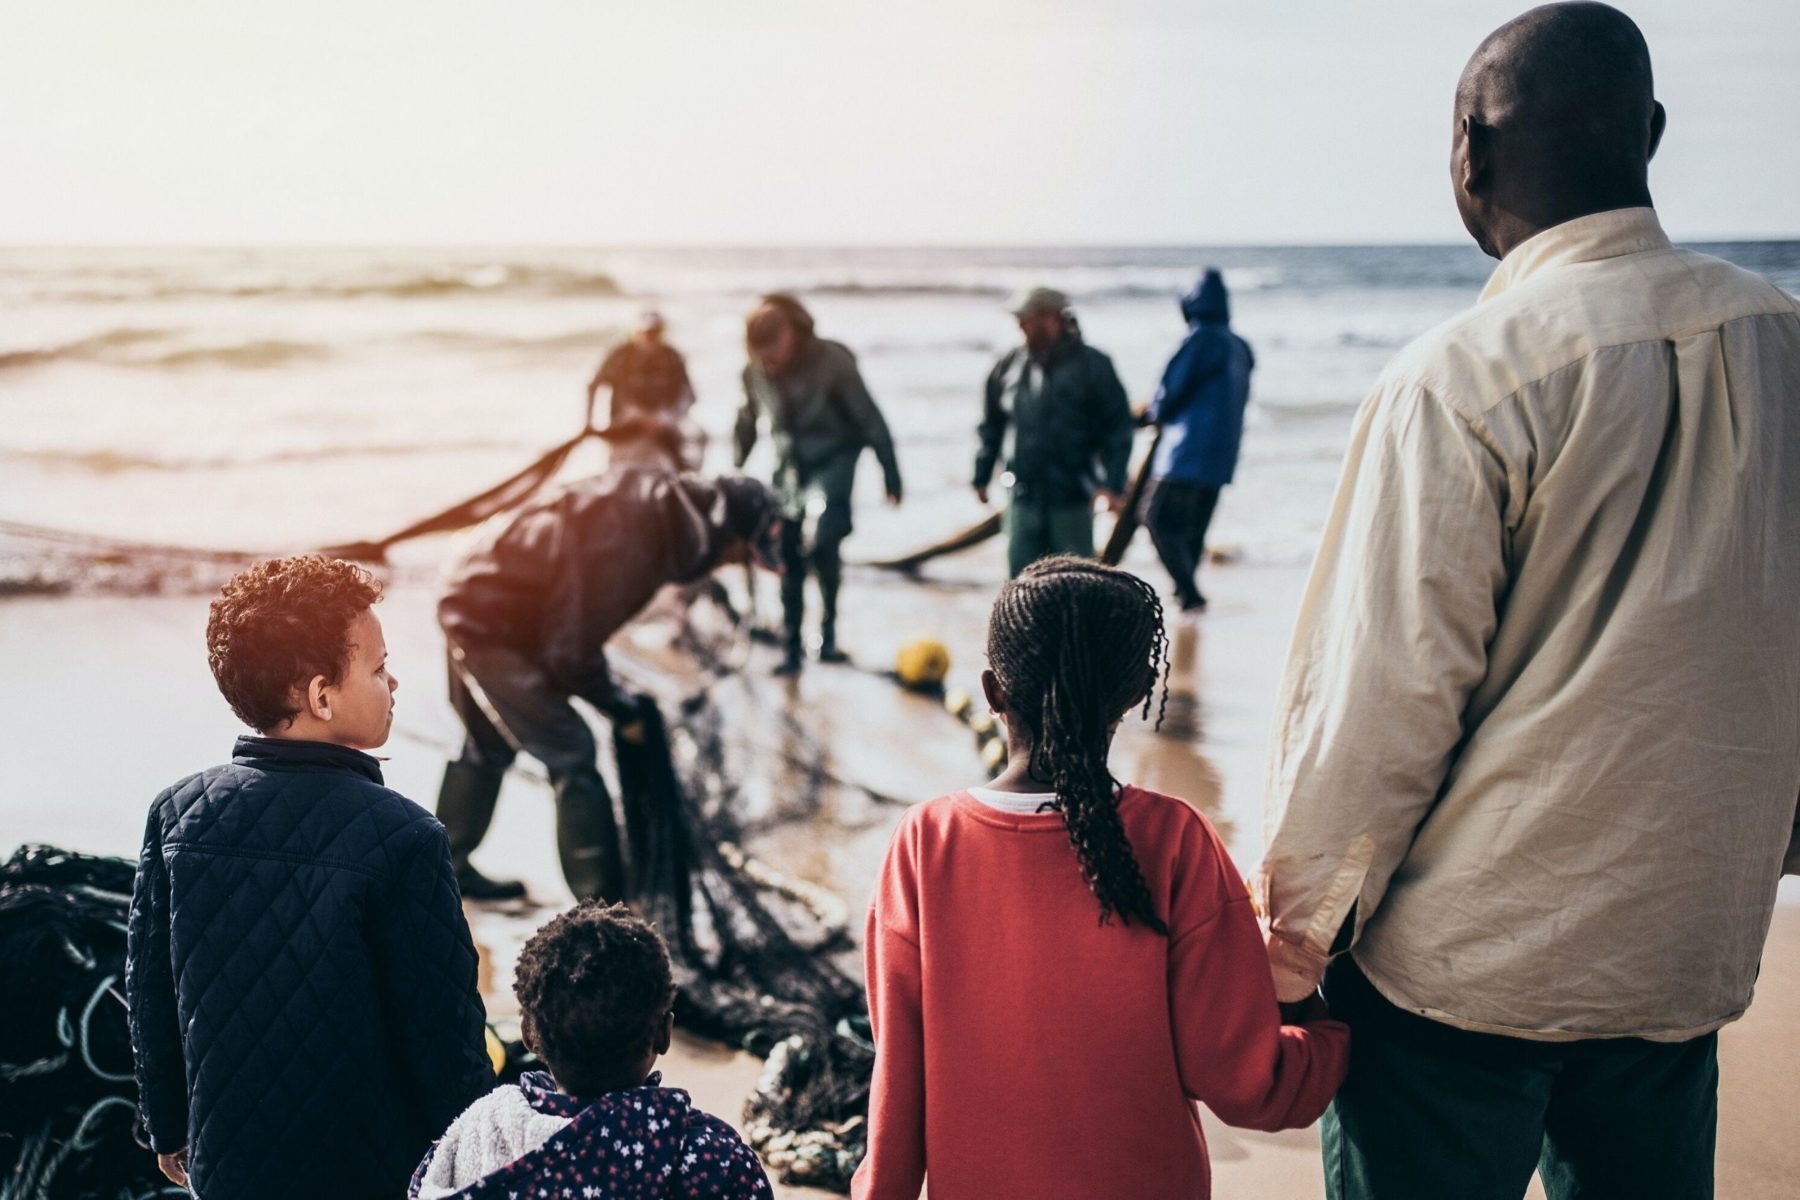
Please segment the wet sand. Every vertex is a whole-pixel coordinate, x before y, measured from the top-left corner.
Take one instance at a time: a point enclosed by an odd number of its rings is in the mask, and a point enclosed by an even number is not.
[[[148,800],[166,783],[225,756],[239,729],[213,688],[203,654],[204,597],[18,599],[0,603],[0,666],[12,686],[0,691],[7,797],[0,805],[0,852],[21,841],[49,841],[88,851],[135,855]],[[836,891],[858,929],[881,853],[904,805],[983,779],[974,739],[932,700],[903,692],[872,669],[814,667],[794,683],[768,678],[774,651],[745,645],[746,671],[709,689],[733,723],[750,849],[775,867]],[[1187,797],[1209,813],[1243,867],[1260,853],[1261,768],[1278,672],[1304,572],[1294,568],[1238,566],[1211,569],[1204,583],[1214,606],[1204,617],[1171,620],[1174,666],[1168,717],[1159,733],[1133,720],[1123,729],[1113,765],[1121,778]],[[1791,886],[1775,921],[1756,1006],[1723,1034],[1719,1195],[1749,1200],[1789,1195],[1800,1172],[1800,1150],[1788,1129],[1800,1104],[1800,912]],[[988,545],[938,570],[940,586],[920,587],[868,571],[853,571],[845,589],[844,641],[862,665],[885,669],[900,646],[917,636],[938,636],[952,651],[951,686],[974,690],[984,620],[1000,570],[998,546]],[[395,736],[386,749],[388,782],[429,806],[457,728],[444,696],[442,653],[426,586],[393,586],[381,613],[401,687]],[[513,773],[479,865],[526,879],[544,908],[470,913],[485,954],[484,990],[495,1015],[511,1012],[510,964],[524,938],[568,899],[557,876],[548,788],[530,772]],[[1219,1195],[1321,1196],[1315,1132],[1268,1135],[1227,1130],[1207,1117]],[[747,1054],[682,1037],[663,1064],[666,1083],[691,1089],[699,1106],[734,1120],[761,1064]],[[640,632],[620,667],[640,684],[684,690],[694,685],[654,625]],[[1142,545],[1128,563],[1161,582]],[[760,588],[765,613],[776,603],[771,580]],[[778,1188],[789,1197],[825,1194]]]

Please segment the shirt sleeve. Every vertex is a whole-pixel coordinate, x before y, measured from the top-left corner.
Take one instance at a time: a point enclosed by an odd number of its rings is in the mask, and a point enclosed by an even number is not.
[[[418,821],[396,848],[391,874],[372,921],[372,949],[386,1039],[435,1140],[466,1107],[491,1089],[495,1081],[485,1044],[485,1013],[478,989],[478,959],[461,906],[444,831],[436,822]]]
[[[1226,356],[1224,338],[1198,333],[1188,338],[1168,363],[1147,414],[1150,424],[1159,424],[1176,419],[1192,400],[1194,391],[1205,381],[1223,367]]]
[[[1268,843],[1260,885],[1272,920],[1267,952],[1281,1000],[1298,1000],[1316,987],[1331,953],[1353,948],[1437,797],[1463,734],[1462,717],[1470,694],[1486,673],[1488,648],[1508,579],[1507,468],[1490,437],[1467,416],[1417,386],[1388,386],[1367,402],[1353,434],[1342,479],[1306,591],[1280,691],[1267,781]],[[1353,910],[1355,923],[1339,945],[1339,933]]]
[[[1002,403],[1001,392],[1007,367],[1012,359],[1010,355],[1002,358],[989,374],[984,386],[982,419],[978,427],[978,449],[974,468],[973,485],[979,489],[989,486],[1002,450],[1008,418]]]
[[[925,1177],[924,1098],[924,1060],[921,962],[907,851],[907,825],[902,825],[883,865],[866,929],[865,962],[870,1016],[877,1049],[870,1096],[868,1151],[852,1182],[852,1200],[917,1200]]]
[[[126,985],[129,1026],[140,1112],[152,1149],[159,1154],[174,1154],[187,1144],[188,1097],[185,1064],[171,956],[169,882],[161,851],[160,802],[152,807],[137,868],[128,918]]]
[[[899,494],[903,487],[892,437],[884,417],[869,391],[853,356],[846,349],[831,386],[836,390],[844,411],[854,423],[859,436],[874,452],[883,472],[885,490],[891,494]]]
[[[736,416],[734,430],[734,467],[742,469],[758,439],[759,412],[753,389],[750,367],[746,367],[742,374],[742,383],[744,398]]]

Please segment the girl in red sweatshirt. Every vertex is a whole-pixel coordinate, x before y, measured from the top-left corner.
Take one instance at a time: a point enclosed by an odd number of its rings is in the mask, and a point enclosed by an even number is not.
[[[852,1185],[855,1200],[914,1200],[928,1175],[931,1200],[1173,1199],[1210,1196],[1210,1169],[1195,1102],[1205,1102],[1228,1124],[1267,1130],[1306,1126],[1322,1113],[1346,1072],[1349,1031],[1314,1001],[1285,1025],[1245,886],[1207,818],[1178,799],[1115,783],[1106,766],[1112,735],[1123,716],[1141,703],[1146,717],[1167,647],[1158,598],[1141,579],[1088,560],[1060,556],[1039,561],[1003,588],[991,619],[983,691],[1009,732],[1009,766],[992,784],[920,804],[901,821],[884,862],[868,922],[866,956],[869,1004],[877,1041],[868,1154]]]

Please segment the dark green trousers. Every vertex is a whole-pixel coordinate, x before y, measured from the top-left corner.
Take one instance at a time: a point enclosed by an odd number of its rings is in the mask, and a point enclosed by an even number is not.
[[[1550,1200],[1707,1200],[1712,1197],[1718,1078],[1716,1033],[1677,1044],[1623,1038],[1551,1043],[1463,1031],[1404,1011],[1385,1000],[1346,955],[1327,972],[1326,995],[1334,1015],[1351,1025],[1350,1075],[1321,1124],[1327,1194],[1333,1200],[1520,1200],[1538,1169]]]
[[[1007,507],[1003,523],[1007,539],[1010,576],[1016,577],[1035,560],[1057,554],[1071,554],[1084,557],[1094,557],[1093,506],[1091,501],[1072,504],[1047,504],[1030,500],[1020,501],[1015,499]]]

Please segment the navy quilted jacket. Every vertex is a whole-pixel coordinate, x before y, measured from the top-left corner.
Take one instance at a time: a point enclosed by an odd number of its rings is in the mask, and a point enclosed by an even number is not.
[[[485,1055],[476,958],[452,873],[444,830],[430,814],[384,786],[377,760],[352,749],[315,742],[243,737],[230,763],[185,779],[159,796],[151,808],[130,911],[127,976],[130,1023],[143,1117],[155,1150],[168,1154],[188,1145],[190,1181],[201,1200],[396,1199],[433,1140],[494,1081]]]

